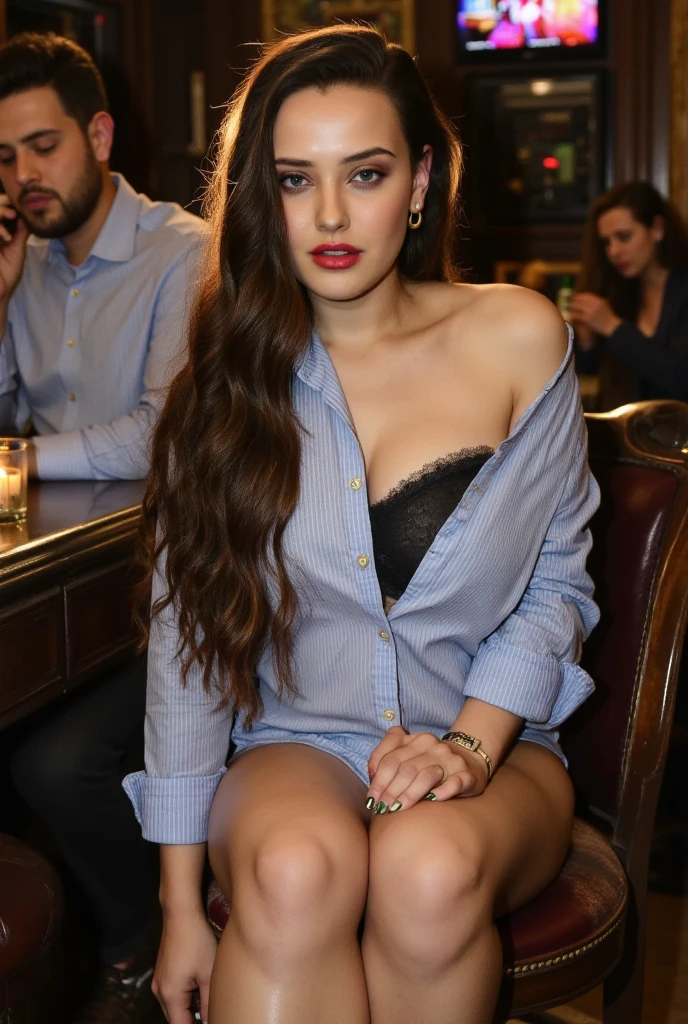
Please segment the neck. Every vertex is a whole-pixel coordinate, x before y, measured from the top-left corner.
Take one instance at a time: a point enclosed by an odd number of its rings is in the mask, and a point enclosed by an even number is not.
[[[663,290],[669,275],[669,268],[662,266],[657,261],[653,260],[640,275],[641,281],[641,287],[644,294],[650,293],[657,290]]]
[[[89,255],[107,218],[117,193],[117,188],[108,171],[103,169],[103,188],[95,208],[90,216],[84,224],[74,232],[62,238],[68,260],[71,265],[77,266],[83,263]]]
[[[402,325],[412,299],[395,267],[368,292],[351,300],[341,301],[327,299],[310,293],[315,315],[314,322],[316,330],[327,349],[346,349],[350,351],[366,349],[372,344],[395,333]]]

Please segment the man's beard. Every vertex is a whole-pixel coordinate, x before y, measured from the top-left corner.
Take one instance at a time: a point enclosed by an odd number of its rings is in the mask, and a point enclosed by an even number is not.
[[[21,211],[21,215],[28,228],[35,236],[46,239],[59,238],[70,235],[82,227],[94,212],[103,190],[103,179],[98,163],[89,152],[84,173],[73,191],[66,199],[53,190],[29,188],[19,198],[18,204]],[[50,195],[55,198],[61,207],[61,213],[48,223],[42,223],[41,218],[23,209],[23,199],[32,194]]]

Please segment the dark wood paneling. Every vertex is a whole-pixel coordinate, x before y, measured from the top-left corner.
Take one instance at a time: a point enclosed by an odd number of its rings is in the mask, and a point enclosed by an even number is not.
[[[256,0],[251,3],[228,3],[224,0],[205,0],[205,46],[208,102],[210,106],[209,117],[209,127],[212,133],[220,126],[226,105],[245,71],[258,54],[256,45],[261,40],[261,4]]]
[[[74,685],[90,674],[96,666],[100,671],[123,656],[134,652],[138,637],[132,614],[133,581],[130,558],[85,576],[65,586],[65,613],[69,685]]]
[[[93,482],[31,483],[29,491],[29,518],[25,529],[17,533],[15,541],[0,552],[0,728],[19,718],[134,652],[139,638],[133,622],[134,549],[143,483],[122,481],[105,484]]]
[[[52,588],[33,600],[20,603],[0,612],[0,725],[7,725],[64,690],[66,678],[63,597],[60,588]]]
[[[612,21],[612,66],[615,82],[613,109],[614,141],[614,176],[616,181],[638,178],[650,181],[666,195],[669,190],[670,113],[670,16],[671,0],[615,0]]]

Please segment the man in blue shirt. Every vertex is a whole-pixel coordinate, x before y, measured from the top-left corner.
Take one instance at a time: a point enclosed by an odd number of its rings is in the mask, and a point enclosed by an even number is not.
[[[184,346],[190,281],[195,277],[198,249],[205,235],[205,223],[172,203],[155,203],[134,191],[122,177],[108,173],[108,160],[113,134],[112,117],[102,108],[84,126],[77,110],[71,115],[53,86],[33,87],[7,95],[3,85],[0,124],[0,180],[19,218],[5,206],[0,254],[0,431],[23,430],[30,419],[35,429],[35,474],[44,479],[133,479],[147,475],[147,443],[163,389]],[[6,228],[12,221],[17,227],[13,238]]]
[[[168,382],[184,356],[189,306],[206,231],[204,222],[171,203],[157,203],[135,193],[121,175],[111,174],[108,164],[114,129],[101,79],[90,57],[76,45],[55,35],[18,35],[0,49],[0,179],[7,195],[0,219],[0,434],[22,432],[32,423],[31,473],[42,479],[137,479],[147,475],[149,437]],[[19,792],[49,824],[69,864],[86,891],[100,931],[104,973],[93,1000],[78,1016],[79,1023],[128,1024],[143,1018],[150,1005],[152,881],[146,848],[120,783],[125,763],[142,743],[146,671],[137,659],[26,723],[11,756],[11,772]]]

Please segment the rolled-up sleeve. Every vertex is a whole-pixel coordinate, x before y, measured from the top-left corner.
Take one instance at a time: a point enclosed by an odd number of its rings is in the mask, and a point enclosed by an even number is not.
[[[599,503],[599,489],[589,470],[587,458],[587,442],[581,412],[579,425],[583,436],[574,449],[561,497],[551,522],[527,588],[516,608],[480,646],[472,663],[464,690],[465,694],[505,709],[524,719],[529,728],[553,729],[562,723],[594,690],[593,680],[578,664],[583,642],[599,619],[599,612],[592,599],[593,585],[585,566],[592,541],[588,524]]]
[[[148,651],[148,671],[145,734],[145,771],[126,776],[124,787],[133,804],[144,838],[157,843],[180,845],[204,842],[207,837],[207,823],[214,794],[224,774],[231,733],[231,712],[228,707],[218,710],[219,695],[215,689],[207,693],[202,686],[202,669],[195,663],[188,674],[186,684],[182,685],[181,660],[178,655],[179,637],[173,606],[169,605],[152,623]],[[153,582],[153,601],[165,590],[160,566]]]

